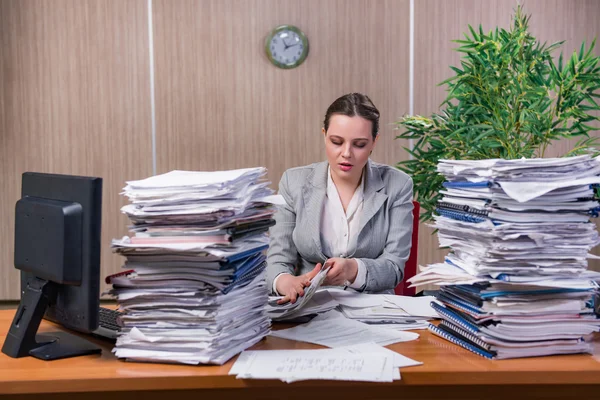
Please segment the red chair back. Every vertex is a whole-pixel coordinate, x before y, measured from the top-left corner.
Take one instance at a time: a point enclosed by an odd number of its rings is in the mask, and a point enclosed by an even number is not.
[[[410,254],[405,264],[404,277],[403,281],[398,284],[394,291],[396,295],[415,296],[415,288],[408,288],[410,284],[406,281],[415,275],[416,275],[418,263],[417,261],[418,245],[419,222],[420,210],[420,205],[417,201],[413,201],[413,223],[412,240]]]

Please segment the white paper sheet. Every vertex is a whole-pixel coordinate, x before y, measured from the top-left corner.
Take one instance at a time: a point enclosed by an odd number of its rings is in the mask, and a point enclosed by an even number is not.
[[[399,368],[422,365],[424,363],[412,359],[405,356],[401,354],[386,348],[375,343],[365,343],[363,344],[350,346],[346,347],[341,347],[337,349],[341,350],[345,350],[355,354],[383,354],[392,357],[393,361],[393,368]]]
[[[313,343],[333,348],[369,343],[373,342],[383,346],[400,342],[416,340],[419,336],[417,333],[397,331],[382,328],[343,318],[335,318],[336,314],[332,314],[333,318],[329,318],[329,313],[325,313],[317,317],[307,324],[300,325],[289,329],[275,331],[271,332],[272,336],[293,340]]]
[[[230,371],[229,375],[236,375],[238,379],[278,379],[287,383],[303,380],[315,379],[324,380],[391,382],[395,374],[391,356],[382,354],[367,355],[363,354],[354,354],[344,351],[326,349],[328,350],[283,350],[249,351],[242,353]]]

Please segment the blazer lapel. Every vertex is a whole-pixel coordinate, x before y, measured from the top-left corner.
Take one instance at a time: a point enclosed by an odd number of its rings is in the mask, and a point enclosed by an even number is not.
[[[303,189],[303,194],[307,217],[305,226],[308,234],[312,239],[316,250],[316,254],[319,254],[320,258],[325,258],[322,249],[320,237],[320,226],[324,201],[326,196],[327,178],[327,172],[328,162],[322,162],[317,164],[311,175],[307,178],[307,182]]]
[[[384,185],[379,172],[376,168],[372,166],[371,162],[369,159],[365,171],[367,173],[364,186],[364,197],[363,210],[359,225],[358,236],[360,236],[360,234],[366,225],[379,210],[388,197],[384,190],[383,192]]]

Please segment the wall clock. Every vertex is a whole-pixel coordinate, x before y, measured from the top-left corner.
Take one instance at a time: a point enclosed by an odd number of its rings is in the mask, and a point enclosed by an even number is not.
[[[281,25],[272,30],[267,37],[265,43],[265,49],[268,59],[276,66],[280,68],[289,69],[299,66],[307,58],[309,47],[307,36],[301,30],[294,26],[290,25]]]

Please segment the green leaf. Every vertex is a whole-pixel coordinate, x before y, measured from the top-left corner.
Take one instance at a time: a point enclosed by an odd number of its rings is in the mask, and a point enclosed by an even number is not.
[[[558,71],[561,72],[562,72],[563,66],[563,53],[561,52],[559,57],[558,64]]]
[[[569,63],[570,70],[572,75],[574,75],[576,74],[576,70],[577,58],[577,53],[573,53]]]
[[[441,86],[449,83],[460,78],[460,76],[453,76],[438,84],[437,86]]]
[[[474,29],[473,29],[471,25],[468,25],[468,27],[474,40],[477,41],[479,41],[477,34]]]
[[[451,40],[451,42],[462,44],[473,45],[477,45],[470,40]]]

